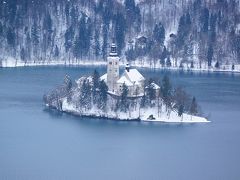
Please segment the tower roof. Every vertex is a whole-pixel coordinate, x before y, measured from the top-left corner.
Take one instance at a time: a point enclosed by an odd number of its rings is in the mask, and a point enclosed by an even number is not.
[[[115,43],[112,43],[111,47],[110,56],[114,57],[118,56],[117,52],[117,48]]]

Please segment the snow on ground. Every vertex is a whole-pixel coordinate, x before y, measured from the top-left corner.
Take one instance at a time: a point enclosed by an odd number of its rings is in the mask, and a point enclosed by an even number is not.
[[[165,111],[163,111],[160,113],[158,113],[158,109],[157,107],[144,109],[139,110],[139,107],[134,110],[126,113],[122,112],[116,112],[109,110],[106,111],[108,112],[103,112],[100,110],[96,108],[92,108],[89,110],[80,110],[73,105],[74,104],[69,104],[66,99],[63,99],[62,107],[62,111],[70,113],[75,115],[84,116],[97,117],[113,119],[122,120],[138,120],[152,122],[156,122],[177,123],[204,123],[211,122],[206,119],[207,118],[196,116],[192,116],[184,113],[182,117],[178,116],[177,112],[173,111],[169,114],[171,115],[169,117]],[[149,119],[149,115],[150,117],[151,115],[156,119]],[[165,107],[161,108],[164,109]]]
[[[184,113],[182,117],[179,117],[177,113],[178,112],[172,111],[168,117],[166,113],[162,113],[158,116],[157,110],[155,109],[146,109],[148,110],[144,110],[140,119],[143,121],[151,121],[155,122],[156,121],[161,122],[178,123],[196,123],[211,122],[206,119],[207,118],[196,116],[194,116]],[[153,117],[156,119],[150,120],[152,119],[148,119],[150,114],[153,114]]]

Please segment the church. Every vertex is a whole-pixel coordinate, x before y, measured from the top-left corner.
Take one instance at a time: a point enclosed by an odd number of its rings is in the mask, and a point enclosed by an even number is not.
[[[119,67],[119,63],[120,59],[117,53],[116,45],[113,43],[111,46],[110,54],[107,58],[107,73],[100,77],[100,79],[105,81],[108,87],[109,91],[110,94],[117,95],[117,96],[121,95],[122,91],[123,84],[125,84],[128,88],[128,96],[131,97],[140,97],[144,95],[144,83],[145,79],[142,75],[137,69],[133,68],[132,68],[127,64],[124,71],[120,77]]]

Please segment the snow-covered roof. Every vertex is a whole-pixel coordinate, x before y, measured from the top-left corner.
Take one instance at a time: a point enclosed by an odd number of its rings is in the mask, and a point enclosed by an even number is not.
[[[153,85],[153,89],[157,89],[155,90],[160,89],[160,85],[159,87],[156,83],[150,83]]]
[[[131,86],[134,84],[126,78],[127,77],[123,75],[117,82],[117,83],[122,84],[126,83],[124,84],[127,86]]]
[[[106,82],[107,80],[107,73],[106,73],[100,77],[101,82],[102,80]]]
[[[137,82],[141,81],[145,79],[140,73],[137,69],[131,69],[127,70],[129,71],[125,70],[125,73],[131,82]]]
[[[153,89],[157,90],[160,89],[160,85],[159,87],[156,83],[152,82],[150,85],[154,88]],[[149,86],[146,86],[147,89]]]

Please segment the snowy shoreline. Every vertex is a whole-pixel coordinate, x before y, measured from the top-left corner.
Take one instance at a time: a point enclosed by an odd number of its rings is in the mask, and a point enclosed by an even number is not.
[[[31,67],[44,66],[42,67],[49,66],[66,66],[70,67],[85,66],[102,66],[106,65],[107,62],[105,61],[78,61],[80,62],[72,61],[58,61],[38,62],[28,62],[30,63],[18,62],[17,60],[17,63],[12,61],[5,61],[7,60],[0,62],[0,68],[8,68],[27,67]],[[194,68],[182,67],[184,68],[176,67],[162,67],[161,64],[157,64],[154,66],[148,63],[140,63],[136,61],[131,64],[131,65],[135,67],[142,68],[158,69],[176,71],[180,71],[199,72],[209,72],[213,73],[217,72],[224,73],[240,73],[240,69],[235,70],[225,69],[218,69],[214,68],[210,69],[206,68]],[[125,66],[126,62],[125,61],[121,61],[120,64],[120,66]]]
[[[77,109],[74,105],[68,103],[66,99],[63,99],[62,104],[62,112],[76,116],[84,117],[101,118],[110,120],[131,121],[155,122],[168,123],[206,123],[210,122],[208,119],[203,117],[191,115],[184,113],[183,113],[182,117],[178,116],[177,112],[173,111],[171,111],[170,115],[165,114],[163,111],[159,116],[157,108],[152,108],[142,109],[140,115],[138,110],[134,111],[131,112],[131,116],[129,113],[119,112],[118,113],[111,111],[109,111],[105,113],[95,108],[85,111],[81,111]],[[151,116],[152,114],[155,119],[149,119],[150,114]],[[45,106],[49,107],[49,104]]]

